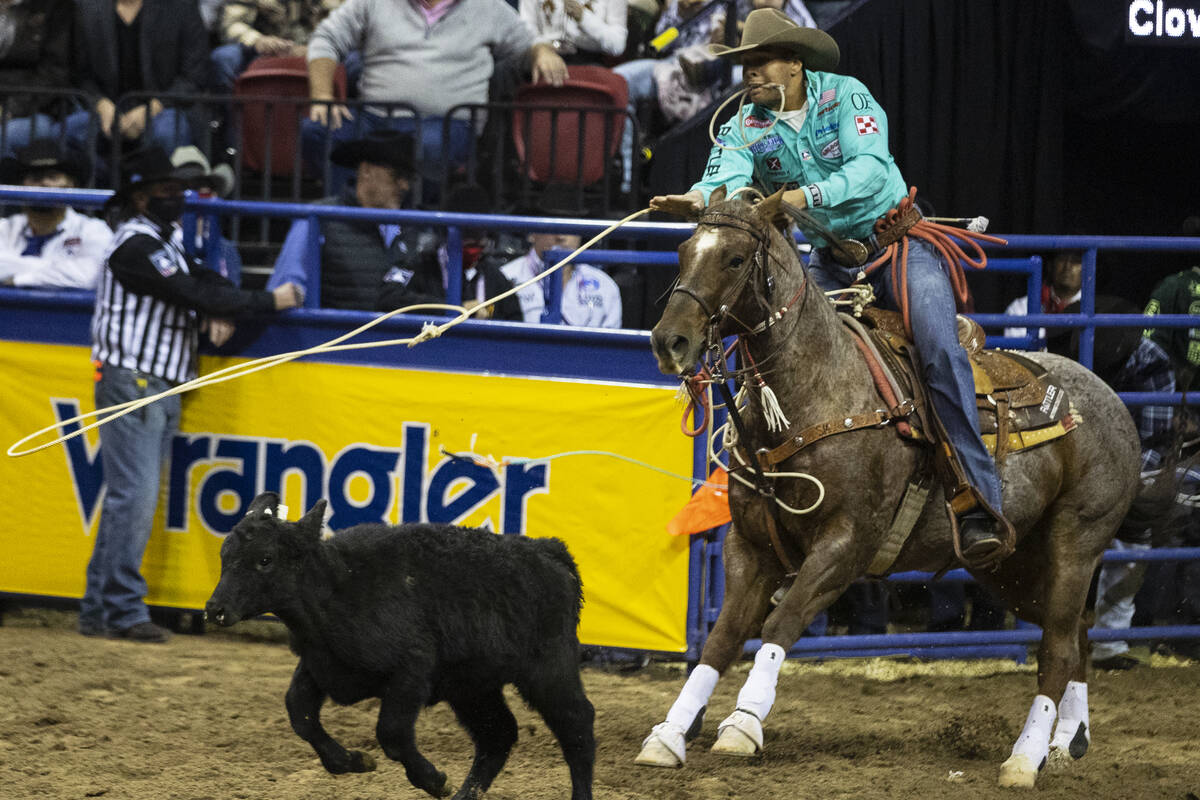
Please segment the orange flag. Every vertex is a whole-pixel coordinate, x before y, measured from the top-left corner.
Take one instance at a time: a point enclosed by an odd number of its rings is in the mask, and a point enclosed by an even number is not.
[[[667,523],[667,531],[672,535],[679,535],[700,533],[731,521],[728,499],[728,476],[723,467],[719,466],[709,475],[708,484],[719,484],[718,486],[706,485],[701,486],[682,509]]]

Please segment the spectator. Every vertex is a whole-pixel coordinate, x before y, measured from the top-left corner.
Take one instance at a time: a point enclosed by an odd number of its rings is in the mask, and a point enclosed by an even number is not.
[[[1165,314],[1195,314],[1200,307],[1200,266],[1194,266],[1189,269],[1167,276],[1154,288],[1144,313],[1148,315]],[[1179,390],[1191,391],[1200,361],[1200,327],[1192,328],[1149,328],[1145,334],[1162,347],[1172,359],[1177,375]]]
[[[519,251],[502,237],[497,237],[478,227],[462,228],[461,262],[462,266],[462,306],[467,309],[480,308],[473,315],[480,319],[521,321],[521,305],[514,294],[506,297],[494,304],[483,306],[486,301],[510,290],[513,285],[501,271],[501,266]],[[378,307],[384,311],[422,303],[448,304],[450,258],[446,238],[438,231],[417,228],[410,233],[412,245],[408,249],[409,270],[395,270],[385,276]],[[487,214],[490,210],[484,189],[475,184],[463,184],[450,191],[447,201],[447,210],[467,214]]]
[[[98,116],[101,143],[117,139],[123,144],[139,142],[143,145],[156,145],[168,152],[191,141],[191,126],[184,112],[157,98],[118,109],[115,100],[125,94],[145,92],[194,93],[203,82],[207,51],[207,37],[194,0],[77,0],[76,21],[75,84],[98,97],[93,111]],[[89,109],[70,114],[65,123],[68,140],[83,151],[88,146],[92,115]]]
[[[70,69],[72,0],[10,0],[0,5],[0,87],[19,87],[33,90],[70,89]],[[60,134],[59,116],[65,111],[69,101],[60,97],[39,97],[35,95],[15,93],[11,95],[0,94],[0,154],[11,155],[37,138],[54,138]]]
[[[1134,414],[1142,449],[1141,477],[1143,488],[1117,533],[1112,548],[1123,551],[1141,551],[1151,548],[1152,527],[1160,526],[1174,499],[1175,430],[1173,409],[1169,406],[1143,406]],[[1175,378],[1168,355],[1153,340],[1142,338],[1136,328],[1115,327],[1096,329],[1092,370],[1117,392],[1170,392],[1175,390]],[[1129,627],[1134,614],[1134,598],[1146,572],[1146,562],[1107,562],[1102,565],[1096,592],[1096,628],[1123,629]],[[1129,646],[1124,640],[1095,642],[1092,653],[1092,663],[1096,668],[1126,670],[1141,663],[1129,654]],[[1078,358],[1080,334],[1078,328],[1070,333],[1048,339],[1048,350],[1072,358]],[[1125,299],[1100,295],[1095,300],[1096,313],[1137,314],[1137,307]],[[1079,301],[1061,310],[1067,313],[1079,313]]]
[[[197,196],[204,199],[228,196],[233,187],[234,177],[231,167],[226,164],[220,164],[214,169],[210,168],[210,163],[201,150],[193,145],[176,148],[171,157],[171,162],[181,176],[190,183]],[[209,268],[217,272],[236,286],[241,284],[242,259],[236,245],[225,238],[219,226],[210,229],[207,219],[201,218],[197,221],[195,250],[209,258],[213,252],[217,255],[208,262]],[[210,248],[210,236],[217,239],[215,246]]]
[[[418,245],[415,231],[403,236],[400,224],[347,220],[323,220],[320,227],[320,306],[330,308],[375,310],[378,304],[380,287],[386,275],[410,275],[409,250]],[[334,164],[353,171],[356,177],[355,185],[338,195],[325,198],[318,204],[380,209],[400,209],[407,197],[414,171],[411,155],[413,144],[411,136],[381,129],[361,139],[340,143],[330,156]],[[309,235],[308,220],[297,219],[290,228],[268,283],[270,289],[292,280],[304,288],[308,280],[305,265],[306,245]]]
[[[572,262],[560,270],[562,291],[561,312],[563,325],[602,328],[620,328],[622,317],[621,295],[616,284],[604,271],[591,265]],[[530,250],[523,256],[505,265],[501,270],[514,284],[519,285],[541,274],[548,267],[544,259],[545,253],[552,248],[574,251],[581,243],[581,236],[569,234],[534,233],[529,236]],[[546,280],[523,288],[518,294],[524,321],[530,323],[547,322],[549,293]]]
[[[627,0],[528,0],[519,0],[519,15],[534,32],[536,42],[550,45],[569,64],[586,64],[603,65],[606,59],[620,56],[626,50],[628,9]]]
[[[22,212],[0,220],[0,283],[19,287],[95,289],[106,252],[112,239],[112,232],[103,221],[83,215],[66,206],[31,206],[24,207]],[[68,189],[77,187],[84,171],[82,164],[63,154],[55,141],[41,138],[18,151],[17,156],[0,161],[0,183],[15,184],[36,188]]]
[[[349,0],[319,25],[308,46],[310,96],[314,103],[303,129],[302,145],[307,165],[319,173],[325,166],[322,156],[327,137],[335,144],[356,138],[372,130],[388,128],[418,135],[423,169],[440,176],[445,154],[452,166],[465,163],[475,133],[466,119],[456,118],[447,121],[448,140],[443,142],[443,119],[454,105],[487,102],[489,81],[502,64],[519,63],[523,71],[531,69],[533,80],[560,85],[566,76],[566,65],[548,44],[534,44],[531,33],[512,7],[500,0]],[[355,117],[346,107],[325,102],[334,100],[333,80],[336,63],[360,47],[364,56],[359,91],[362,100],[370,102],[400,102],[412,105],[421,118],[421,131],[416,131],[413,117],[388,115],[365,105]],[[350,175],[334,171],[331,189],[336,194]]]
[[[222,94],[231,94],[237,78],[256,57],[263,56],[305,56],[307,42],[318,24],[344,0],[227,0],[221,10],[219,31],[222,44],[213,50],[210,56],[213,90]],[[347,80],[353,85],[361,68],[361,57],[347,64]]]
[[[202,332],[218,347],[234,333],[233,317],[295,307],[301,300],[296,286],[288,283],[272,292],[240,290],[183,251],[180,224],[185,184],[163,149],[152,147],[131,154],[122,164],[123,183],[111,202],[121,220],[100,281],[92,327],[92,360],[97,365],[95,399],[97,408],[105,408],[154,395],[197,376],[197,339]],[[147,587],[139,568],[151,531],[163,464],[179,422],[180,398],[175,394],[100,427],[100,440],[106,491],[80,609],[79,632],[88,636],[104,635],[136,642],[163,642],[169,635],[151,622],[144,598]],[[137,314],[124,313],[132,305],[140,310]]]
[[[1040,312],[1045,313],[1062,313],[1067,306],[1079,302],[1081,295],[1082,271],[1082,251],[1057,251],[1052,258],[1049,273],[1044,278],[1041,290],[1041,301]],[[1004,313],[1011,315],[1028,315],[1028,295],[1021,295],[1014,299],[1006,308]],[[1027,335],[1027,329],[1023,327],[1010,327],[1003,330],[1006,337],[1023,337]],[[1039,339],[1044,342],[1046,337],[1046,331],[1043,327],[1038,334]]]

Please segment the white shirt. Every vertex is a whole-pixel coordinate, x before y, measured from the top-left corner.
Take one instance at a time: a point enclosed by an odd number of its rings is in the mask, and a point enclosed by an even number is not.
[[[69,207],[55,234],[46,241],[39,256],[23,256],[30,232],[26,214],[20,213],[0,219],[0,279],[12,279],[13,285],[21,287],[70,288],[94,290],[97,286],[105,256],[113,237],[113,232],[104,221],[80,214]]]
[[[584,8],[580,22],[567,14],[563,0],[519,0],[518,10],[521,17],[534,31],[536,43],[551,43],[557,39],[572,43],[580,50],[618,56],[625,52],[627,36],[627,0],[580,0]]]
[[[1014,299],[1006,308],[1004,313],[1010,315],[1019,315],[1023,316],[1028,314],[1028,295],[1021,295]],[[1023,327],[1004,328],[1004,337],[1022,337],[1026,335],[1027,329]],[[1065,305],[1069,305],[1081,301],[1081,289],[1073,295]],[[1045,328],[1039,328],[1038,335],[1041,340],[1045,341],[1046,333]]]
[[[564,281],[562,299],[562,315],[564,323],[571,326],[601,328],[621,328],[622,310],[620,292],[615,282],[601,270],[588,264],[575,264],[573,272]],[[541,274],[547,265],[532,248],[527,254],[503,266],[500,270],[515,284],[521,284]],[[525,323],[540,323],[545,309],[545,296],[542,282],[536,282],[520,290],[518,295]]]

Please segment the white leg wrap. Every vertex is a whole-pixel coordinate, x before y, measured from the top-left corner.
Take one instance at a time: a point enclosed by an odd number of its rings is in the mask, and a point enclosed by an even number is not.
[[[710,666],[701,663],[692,672],[666,717],[666,722],[671,723],[686,731],[690,728],[696,717],[707,704],[719,678],[718,672]]]
[[[1048,754],[1050,733],[1056,714],[1056,704],[1048,697],[1039,694],[1034,699],[1023,730],[1013,747],[1012,754],[1001,767],[999,784],[1004,787],[1014,787],[1033,788],[1038,772],[1044,764]]]
[[[1087,696],[1087,683],[1069,681],[1058,707],[1058,719],[1050,745],[1052,759],[1057,760],[1069,755],[1070,760],[1080,758],[1085,753],[1090,740],[1090,726]]]
[[[760,722],[765,720],[773,705],[775,698],[778,675],[787,653],[777,645],[765,643],[756,655],[754,664],[744,685],[738,695],[737,708],[753,714]]]

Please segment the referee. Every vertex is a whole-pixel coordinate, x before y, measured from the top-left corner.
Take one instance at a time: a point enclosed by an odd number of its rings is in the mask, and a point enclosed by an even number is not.
[[[243,291],[184,251],[180,221],[188,179],[197,178],[195,167],[175,168],[163,148],[151,147],[133,153],[122,162],[123,184],[109,202],[117,226],[99,283],[91,331],[97,409],[149,397],[196,377],[198,337],[202,332],[219,347],[234,331],[233,318],[297,307],[302,302],[299,290],[290,282],[271,291]],[[161,470],[180,419],[180,398],[175,394],[114,420],[100,429],[103,472],[107,487],[80,608],[79,633],[142,642],[165,642],[169,633],[152,623],[144,599],[147,586],[140,569],[158,499]]]

